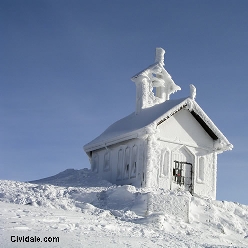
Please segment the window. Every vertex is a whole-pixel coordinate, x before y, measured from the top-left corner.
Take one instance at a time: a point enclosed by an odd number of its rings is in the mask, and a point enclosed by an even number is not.
[[[161,157],[160,172],[160,176],[163,177],[168,176],[169,172],[168,174],[169,170],[169,152],[167,150],[163,150],[165,151],[162,151]]]
[[[132,158],[131,171],[130,178],[134,178],[136,177],[137,165],[137,147],[135,144],[132,149]]]
[[[117,173],[117,180],[121,180],[122,178],[122,174],[123,158],[123,151],[121,148],[118,153],[118,158]]]
[[[104,169],[103,167],[104,171],[106,171],[110,169],[110,152],[106,152],[104,156]]]
[[[128,146],[125,150],[125,156],[124,171],[124,179],[129,179],[130,169],[130,149]]]
[[[152,92],[155,97],[156,95],[156,87],[153,87]]]
[[[204,157],[200,157],[199,159],[198,172],[198,177],[200,181],[204,181]]]
[[[99,159],[98,154],[94,153],[96,154],[93,154],[91,165],[91,167],[92,171],[97,173],[98,171]]]

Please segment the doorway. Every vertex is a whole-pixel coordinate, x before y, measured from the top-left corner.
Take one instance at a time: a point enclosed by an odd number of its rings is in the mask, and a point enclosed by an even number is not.
[[[172,153],[172,157],[171,164],[172,162],[171,181],[171,190],[175,189],[179,187],[183,189],[184,190],[189,191],[192,195],[194,191],[194,155],[189,151],[187,147],[183,146],[182,146],[178,149],[173,151]]]
[[[193,167],[192,163],[187,162],[183,162],[175,160],[174,162],[173,171],[173,179],[174,183],[175,183],[181,187],[185,189],[183,190],[189,191],[192,195],[193,193]]]

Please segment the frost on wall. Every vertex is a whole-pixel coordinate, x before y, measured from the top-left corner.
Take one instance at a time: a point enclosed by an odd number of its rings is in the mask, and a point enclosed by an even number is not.
[[[108,150],[104,155],[104,166],[103,170],[106,171],[108,171],[110,168],[110,153]]]
[[[213,181],[213,187],[212,185],[213,189],[212,191],[214,194],[213,198],[216,199],[216,190],[217,192],[216,186],[217,180],[216,182],[217,174],[217,154],[215,151],[213,154],[213,170],[212,177],[213,175],[213,179],[212,183]]]
[[[124,178],[123,178],[124,180],[129,179],[130,167],[130,149],[128,146],[125,150],[124,166]]]
[[[120,149],[118,152],[118,156],[117,171],[117,175],[116,180],[120,180],[122,179],[122,175],[123,159],[123,149]]]
[[[131,167],[130,178],[135,178],[137,173],[137,159],[138,149],[136,145],[135,144],[132,148],[132,157],[131,162],[132,160]]]
[[[155,63],[150,66],[146,69],[132,77],[132,81],[136,82],[136,115],[143,109],[151,107],[155,105],[163,102],[169,99],[170,95],[178,90],[182,90],[179,86],[175,84],[171,77],[164,67],[164,55],[165,51],[161,48],[156,48],[156,54]],[[155,90],[155,95],[154,93]]]
[[[162,191],[159,189],[148,193],[147,204],[148,212],[162,213],[165,214],[179,218],[183,219],[185,222],[189,222],[190,204],[191,199],[191,195],[187,192],[183,192],[179,190],[169,191]]]
[[[197,195],[205,196],[210,198],[212,199],[216,199],[216,178],[217,156],[216,152],[209,152],[205,151],[200,152],[199,151],[197,152],[201,154],[198,156],[198,160],[196,174],[196,183],[194,187],[194,193]]]
[[[92,171],[98,173],[99,167],[99,158],[98,154],[94,154],[91,161],[91,167]]]
[[[158,173],[160,164],[161,156],[161,149],[159,144],[156,138],[155,139],[155,135],[149,135],[147,139],[148,144],[147,145],[147,175],[146,186],[149,187],[157,187],[159,182],[158,181]]]
[[[190,84],[190,98],[193,100],[195,100],[196,96],[196,87],[192,84]]]

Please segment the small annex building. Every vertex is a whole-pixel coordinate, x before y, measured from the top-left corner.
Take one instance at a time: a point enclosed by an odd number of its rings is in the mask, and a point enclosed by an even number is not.
[[[196,89],[194,85],[190,85],[190,96],[182,99],[170,100],[170,95],[181,89],[174,82],[164,67],[164,55],[165,51],[161,48],[157,48],[156,51],[155,63],[137,74],[130,79],[136,84],[136,108],[134,112],[113,124],[109,127],[99,136],[84,146],[85,151],[89,157],[92,171],[98,173],[100,177],[109,181],[114,184],[121,185],[129,184],[138,187],[152,187],[168,189],[180,188],[189,191],[192,195],[196,194],[216,199],[217,159],[217,155],[227,150],[231,150],[233,146],[216,126],[202,109],[195,101],[196,93]]]

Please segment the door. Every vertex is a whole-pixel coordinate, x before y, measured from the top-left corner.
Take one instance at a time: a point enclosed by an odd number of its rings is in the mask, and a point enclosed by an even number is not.
[[[172,160],[172,174],[171,185],[171,189],[174,189],[179,187],[183,189],[184,190],[189,191],[192,195],[193,193],[193,186],[194,178],[193,171],[194,173],[193,166],[193,157],[183,146],[182,148],[173,153]]]
[[[174,183],[178,185],[185,190],[191,192],[189,193],[193,194],[193,167],[192,163],[184,162],[175,160],[174,162],[173,171],[173,179]]]

